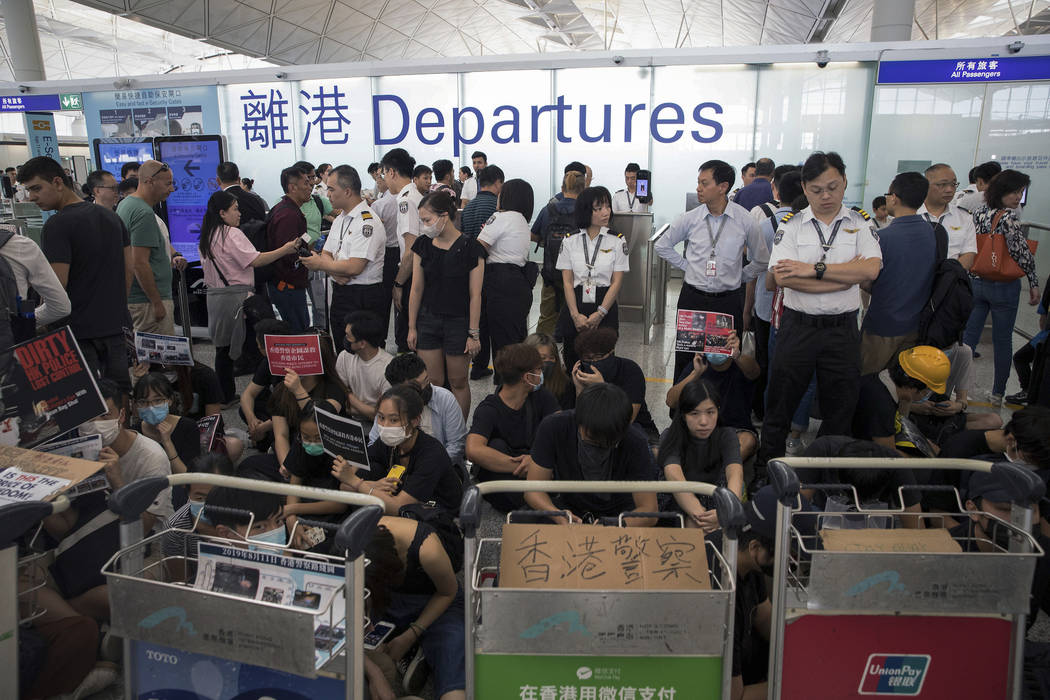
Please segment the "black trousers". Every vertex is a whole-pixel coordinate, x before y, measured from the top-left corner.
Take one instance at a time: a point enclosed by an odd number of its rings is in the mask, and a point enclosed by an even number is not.
[[[849,435],[857,400],[860,375],[860,336],[856,311],[835,315],[815,316],[785,308],[778,333],[775,352],[772,358],[769,376],[767,409],[762,431],[759,458],[761,465],[785,454],[785,444],[793,415],[815,371],[817,376],[817,397],[822,410],[823,419],[820,435]]]
[[[479,350],[472,360],[472,371],[483,371],[489,367],[490,360],[494,359],[496,348],[492,347],[489,320],[485,311],[487,307],[487,295],[490,287],[486,279],[481,292],[481,304],[482,312],[479,319]],[[486,266],[486,278],[488,277],[488,266]]]
[[[754,333],[756,360],[760,368],[760,374],[754,383],[754,394],[752,406],[754,412],[760,420],[764,419],[765,411],[765,398],[769,369],[769,340],[771,328],[770,322],[764,320],[753,314],[752,319],[752,329]]]
[[[397,352],[407,352],[409,349],[407,342],[407,338],[409,311],[409,303],[411,292],[411,277],[403,284],[401,299],[402,300],[401,311],[397,311],[395,306],[395,341]]]
[[[126,393],[130,394],[132,389],[129,371],[128,353],[126,348],[123,333],[110,336],[86,339],[78,339],[78,343],[90,368],[100,377],[110,379],[117,383]]]
[[[370,311],[381,317],[388,301],[393,301],[390,297],[384,295],[383,285],[378,283],[367,285],[333,285],[331,298],[329,302],[329,326],[332,336],[336,341],[337,348],[342,346],[341,340],[345,331],[345,321],[347,316],[354,311]]]
[[[557,332],[563,343],[563,356],[566,372],[571,375],[572,369],[579,358],[575,350],[574,343],[579,333],[571,317],[568,305],[564,304],[561,309],[558,320]],[[582,301],[582,286],[575,286],[574,292],[578,312],[588,317],[597,310],[603,303],[609,287],[597,287],[595,297],[597,301],[593,303],[586,303]],[[618,303],[614,303],[608,310],[608,314],[599,322],[599,327],[610,327],[618,331]]]
[[[383,320],[383,337],[385,341],[389,334],[393,284],[398,271],[400,260],[399,246],[392,246],[385,249],[382,286],[385,297],[385,305],[380,311],[380,315]]]
[[[1036,352],[1036,348],[1029,343],[1025,343],[1013,356],[1013,364],[1016,371],[1021,388],[1024,392],[1028,390],[1032,375],[1032,365],[1035,359]]]
[[[493,360],[498,351],[508,345],[523,342],[527,334],[527,317],[532,304],[532,291],[528,286],[523,268],[512,264],[493,263],[486,265],[482,300],[483,306],[482,320],[483,328],[487,325]]]
[[[523,495],[519,493],[495,493],[484,495],[485,500],[497,510],[503,513],[527,509]],[[512,449],[503,438],[493,438],[488,441],[487,446],[492,449],[512,457],[527,453],[529,449]],[[490,471],[478,466],[477,479],[478,483],[495,480],[512,480],[516,478],[511,474]]]
[[[683,284],[679,298],[677,308],[698,311],[708,311],[732,315],[734,320],[734,328],[740,336],[743,331],[743,312],[746,293],[743,287],[726,292],[710,293],[702,291],[687,284]],[[673,379],[677,379],[683,368],[689,365],[692,361],[692,353],[684,352],[676,352]]]

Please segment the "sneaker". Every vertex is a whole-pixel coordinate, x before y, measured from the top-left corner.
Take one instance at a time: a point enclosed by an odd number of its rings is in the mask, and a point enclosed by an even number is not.
[[[1002,407],[1003,403],[1003,396],[1000,394],[996,394],[992,393],[994,394],[990,394],[989,400],[993,407]]]
[[[123,658],[123,639],[112,634],[110,631],[106,630],[103,634],[99,647],[98,657],[102,660],[115,663],[120,663]]]
[[[421,691],[429,676],[429,668],[424,657],[421,646],[417,645],[405,656],[411,659],[406,662],[403,658],[397,665],[402,674],[402,685],[408,694],[417,694]]]
[[[100,661],[88,674],[72,694],[72,700],[79,700],[92,696],[113,685],[120,677],[119,669],[114,663]]]
[[[471,380],[477,380],[485,378],[493,375],[493,370],[487,367],[479,367],[472,370],[469,375]]]
[[[792,457],[801,455],[804,449],[804,446],[801,438],[794,438],[788,437],[786,443],[786,448],[785,452],[786,456]]]
[[[1005,397],[1005,402],[1013,404],[1026,404],[1028,400],[1028,396],[1026,391],[1023,390],[1019,392]]]

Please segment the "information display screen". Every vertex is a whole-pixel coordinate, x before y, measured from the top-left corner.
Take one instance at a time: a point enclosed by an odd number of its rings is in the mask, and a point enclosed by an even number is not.
[[[198,246],[201,226],[210,196],[219,189],[216,174],[217,167],[224,159],[222,136],[196,136],[160,137],[155,138],[157,157],[171,168],[175,189],[166,201],[167,219],[172,246],[189,261],[199,260]]]
[[[104,139],[94,139],[93,144],[97,167],[112,174],[119,182],[121,178],[121,169],[124,164],[130,162],[136,162],[141,163],[154,158],[154,147],[152,138],[106,138]]]

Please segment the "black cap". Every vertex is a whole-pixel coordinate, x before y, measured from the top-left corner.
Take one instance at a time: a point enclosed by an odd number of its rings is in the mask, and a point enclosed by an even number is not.
[[[967,487],[967,497],[972,500],[981,498],[993,503],[1011,503],[1012,499],[1008,485],[996,474],[984,472],[974,472],[970,477]]]
[[[753,532],[757,535],[771,540],[775,539],[777,523],[777,500],[774,488],[770,484],[756,491],[744,506],[747,523],[743,528],[744,532]]]

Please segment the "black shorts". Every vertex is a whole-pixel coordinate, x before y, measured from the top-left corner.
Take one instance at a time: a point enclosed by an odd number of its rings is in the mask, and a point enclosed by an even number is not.
[[[416,342],[416,350],[442,350],[447,356],[461,356],[466,354],[465,350],[468,334],[468,321],[466,317],[446,316],[434,314],[425,309],[420,309],[416,324],[417,337]]]

